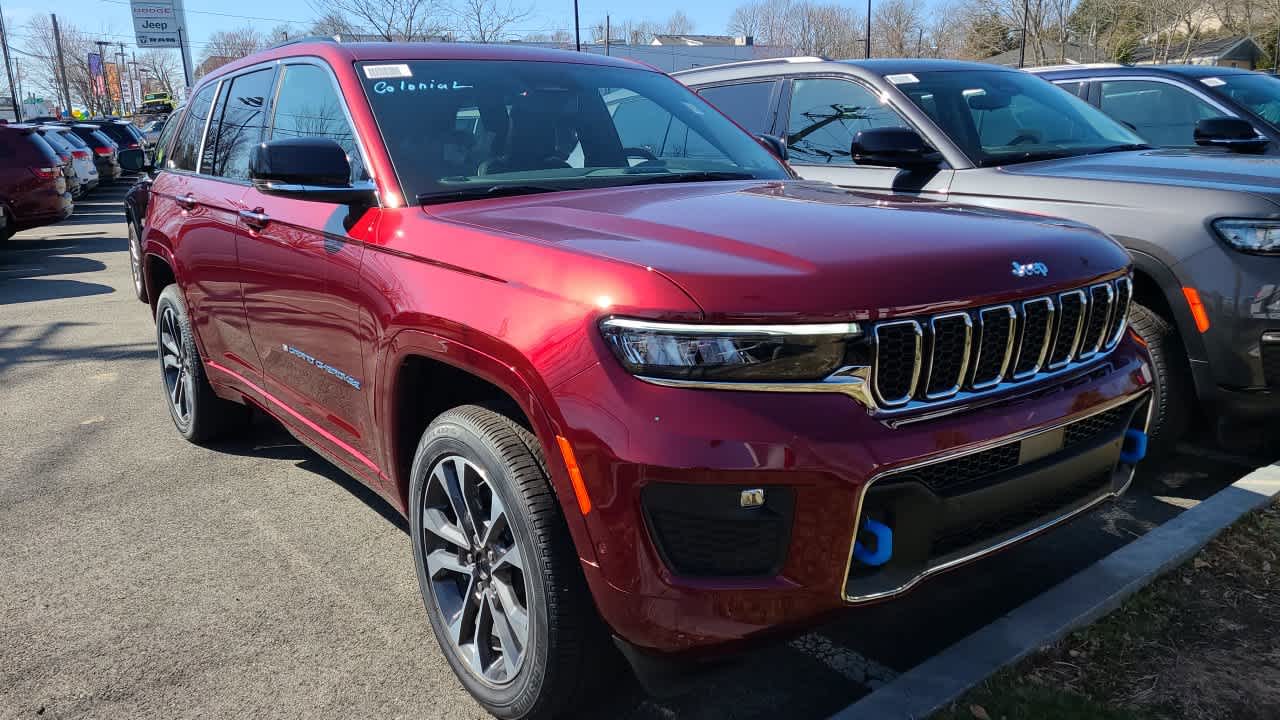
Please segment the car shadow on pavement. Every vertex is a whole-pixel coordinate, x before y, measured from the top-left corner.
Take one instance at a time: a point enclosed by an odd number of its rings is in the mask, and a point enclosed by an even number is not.
[[[50,240],[20,238],[8,240],[0,250],[0,305],[114,293],[115,289],[107,285],[54,276],[61,276],[103,271],[107,267],[102,261],[84,256],[95,253],[123,251],[127,249],[127,240],[95,233],[78,238],[65,236]]]
[[[93,325],[93,323],[69,322],[56,322],[38,326],[16,325],[0,326],[0,378],[11,367],[22,364],[56,364],[88,360],[97,361],[109,361],[154,358],[156,350],[153,343],[125,343],[94,345],[69,345],[60,341],[59,336],[68,330]],[[0,281],[0,289],[7,285]]]
[[[255,410],[250,429],[242,438],[219,443],[212,447],[219,452],[250,457],[295,461],[298,468],[305,470],[337,484],[393,525],[408,535],[409,527],[407,520],[393,507],[377,493],[298,441],[277,421]]]

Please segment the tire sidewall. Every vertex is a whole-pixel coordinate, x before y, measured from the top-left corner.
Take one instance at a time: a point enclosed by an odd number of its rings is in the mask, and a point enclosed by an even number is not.
[[[135,293],[139,300],[146,300],[145,290],[141,267],[140,230],[131,218],[127,218],[128,232],[128,246],[130,267],[133,286]]]
[[[203,378],[198,355],[186,310],[185,303],[177,284],[166,287],[157,301],[156,314],[156,339],[162,392],[166,394],[165,402],[176,429],[185,439],[192,440],[196,437],[199,414],[201,410],[201,394],[198,390]],[[176,411],[167,395],[168,389],[164,376],[163,351],[161,340],[163,312],[167,308],[173,309],[177,318],[179,330],[182,336],[179,340],[183,345],[186,356],[192,359],[193,386],[197,388],[197,392],[192,392],[189,400],[191,407],[190,415],[185,424]]]
[[[546,560],[535,545],[525,502],[511,486],[508,469],[498,453],[477,429],[451,419],[442,419],[431,425],[423,436],[412,465],[410,495],[410,523],[416,572],[422,596],[435,636],[455,674],[470,693],[482,701],[494,714],[504,718],[522,718],[537,702],[546,678],[550,646],[547,577],[542,569]],[[504,687],[496,688],[481,681],[459,657],[436,603],[423,556],[421,505],[430,471],[440,459],[455,454],[464,457],[484,470],[494,491],[499,494],[527,567],[528,591],[529,635],[522,664],[514,682]]]

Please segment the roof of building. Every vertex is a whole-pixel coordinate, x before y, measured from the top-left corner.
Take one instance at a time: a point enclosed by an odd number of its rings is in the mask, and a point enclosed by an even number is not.
[[[1110,59],[1099,49],[1069,42],[1061,43],[1046,41],[1036,46],[1028,45],[1024,61],[1028,65],[1066,63],[1070,64],[1103,62]],[[1015,48],[984,60],[984,62],[1016,68],[1022,55],[1020,48]],[[1036,55],[1040,49],[1044,50],[1042,56]]]
[[[678,34],[655,34],[652,40],[653,44],[668,45],[736,45],[744,44],[744,40],[731,35]]]
[[[1170,58],[1186,57],[1191,58],[1221,58],[1242,51],[1252,57],[1261,54],[1261,50],[1251,38],[1244,36],[1232,36],[1203,41],[1195,44],[1188,50],[1176,41],[1169,53]],[[1143,46],[1134,49],[1128,58],[1131,62],[1138,63],[1153,60],[1164,55],[1164,49],[1152,46]]]

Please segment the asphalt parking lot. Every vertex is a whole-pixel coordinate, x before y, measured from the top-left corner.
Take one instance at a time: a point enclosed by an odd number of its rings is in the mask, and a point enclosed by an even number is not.
[[[0,247],[0,702],[0,718],[301,717],[484,718],[455,679],[435,645],[419,599],[404,522],[382,501],[305,448],[268,419],[258,418],[247,441],[212,449],[190,446],[173,431],[159,388],[152,321],[131,293],[120,186],[98,191],[64,224],[25,232]],[[1058,532],[925,584],[901,601],[852,612],[787,644],[759,651],[702,681],[696,693],[670,699],[652,700],[624,683],[601,706],[581,709],[583,718],[822,718],[1275,457],[1230,455],[1193,442],[1162,467],[1145,466],[1129,495]]]

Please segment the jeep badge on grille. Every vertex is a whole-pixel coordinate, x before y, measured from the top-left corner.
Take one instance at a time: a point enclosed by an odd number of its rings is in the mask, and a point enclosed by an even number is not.
[[[1013,260],[1012,265],[1012,274],[1017,277],[1027,277],[1036,275],[1043,276],[1048,276],[1048,271],[1047,265],[1041,262],[1036,262],[1023,264]]]

